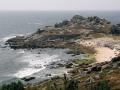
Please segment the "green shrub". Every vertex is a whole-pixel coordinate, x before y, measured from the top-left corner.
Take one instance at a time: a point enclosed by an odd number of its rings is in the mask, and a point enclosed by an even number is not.
[[[67,76],[64,74],[64,76],[62,86],[60,86],[55,83],[49,84],[51,83],[48,84],[46,90],[79,90],[78,87],[78,81],[73,79],[71,79],[69,80]]]
[[[24,85],[19,81],[17,82],[13,82],[9,84],[3,84],[0,89],[1,90],[24,90]]]
[[[91,90],[113,90],[111,88],[111,84],[110,86],[109,81],[105,80],[101,81],[100,81],[95,84],[92,88]]]

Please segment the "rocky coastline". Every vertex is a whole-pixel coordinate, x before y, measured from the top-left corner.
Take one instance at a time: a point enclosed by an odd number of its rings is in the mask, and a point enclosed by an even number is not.
[[[6,45],[9,45],[11,48],[16,49],[26,49],[45,48],[68,48],[71,50],[65,53],[76,55],[83,54],[87,54],[86,58],[82,59],[78,59],[72,60],[64,65],[60,64],[58,65],[68,68],[72,68],[72,70],[68,72],[68,76],[73,79],[77,80],[78,79],[80,84],[84,89],[82,90],[87,90],[85,86],[86,85],[90,86],[89,85],[103,79],[110,80],[108,74],[109,73],[113,73],[118,71],[115,70],[119,70],[120,56],[120,26],[119,24],[115,25],[112,24],[107,20],[103,18],[100,18],[96,16],[90,17],[84,17],[79,15],[75,15],[72,19],[63,21],[63,22],[55,24],[54,26],[47,26],[38,30],[38,31],[30,35],[24,36],[17,36],[6,41]],[[39,90],[45,90],[47,89],[43,89],[47,87],[48,83],[53,83],[57,81],[60,82],[56,84],[58,84],[58,87],[60,83],[63,82],[63,77],[54,77],[46,81],[44,81],[36,85],[32,86],[30,85],[31,88],[44,88]],[[106,53],[104,50],[112,51],[112,55],[106,55],[108,57],[104,57]],[[98,55],[102,55],[99,57],[103,57],[102,59],[97,56]],[[28,90],[29,84],[27,87],[26,85],[26,90]],[[100,50],[104,48],[103,52]],[[29,80],[29,77],[28,79],[24,78],[25,80]],[[49,73],[47,76],[51,76]],[[111,54],[109,51],[108,54]],[[105,74],[104,76],[102,75]],[[32,79],[34,78],[33,76]],[[35,89],[30,89],[33,90]]]
[[[112,30],[113,25],[108,21],[105,19],[100,18],[96,16],[92,17],[83,17],[78,15],[74,15],[72,19],[68,21],[64,21],[58,24],[55,24],[55,26],[47,26],[41,29],[38,29],[38,31],[30,35],[24,36],[17,36],[14,38],[10,38],[12,39],[7,40],[6,45],[7,43],[10,47],[15,49],[20,48],[44,48],[48,47],[53,48],[51,47],[58,48],[64,48],[67,42],[68,43],[73,43],[76,39],[81,38],[94,38],[95,33],[97,37],[97,34],[101,36],[101,35],[105,35],[111,33],[111,31],[118,31],[118,29],[114,28],[114,30]]]

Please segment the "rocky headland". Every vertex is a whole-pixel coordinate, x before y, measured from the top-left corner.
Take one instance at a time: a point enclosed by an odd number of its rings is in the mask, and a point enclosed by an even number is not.
[[[85,57],[82,59],[78,59],[72,60],[65,65],[63,65],[67,68],[72,68],[72,70],[68,72],[68,77],[64,76],[64,78],[62,77],[55,77],[48,80],[35,85],[30,85],[26,86],[26,90],[32,89],[29,90],[64,90],[65,89],[58,89],[60,87],[64,88],[65,80],[68,86],[69,85],[71,80],[79,81],[78,84],[80,88],[83,88],[80,90],[98,90],[96,89],[89,89],[91,88],[95,85],[101,81],[104,81],[105,86],[107,81],[113,85],[112,89],[104,89],[107,90],[119,90],[120,88],[120,87],[116,85],[120,84],[119,80],[120,72],[119,73],[120,65],[120,24],[114,25],[110,22],[104,18],[100,18],[96,16],[90,17],[85,17],[77,15],[74,15],[72,19],[63,21],[63,22],[55,24],[54,26],[45,26],[44,28],[38,29],[38,31],[30,35],[24,36],[17,36],[6,41],[6,44],[10,46],[11,48],[16,49],[22,49],[47,48],[69,48],[70,50],[71,51],[65,53],[77,55],[81,54],[85,54]],[[50,88],[51,86],[57,89],[47,89],[48,87]],[[80,89],[76,89],[74,90],[78,90]]]
[[[77,55],[82,53],[83,55],[84,53],[95,54],[96,52],[96,59],[98,62],[102,62],[112,58],[119,54],[120,45],[120,41],[119,37],[120,33],[119,34],[120,29],[120,25],[118,24],[114,25],[109,21],[104,18],[100,18],[96,16],[89,17],[85,17],[77,15],[74,15],[71,20],[66,20],[60,23],[57,23],[53,26],[46,26],[43,28],[38,29],[35,33],[25,36],[17,36],[6,41],[6,44],[10,46],[11,48],[18,49],[23,48],[21,49],[28,48],[26,49],[43,48],[69,48],[70,50],[70,51],[66,53],[70,54],[72,54],[70,53]],[[108,52],[112,54],[108,56],[105,56],[105,54],[103,54]],[[105,51],[107,52],[102,52]]]
[[[100,18],[96,16],[92,17],[83,17],[78,15],[74,15],[72,19],[67,21],[67,20],[57,24],[54,25],[56,26],[45,26],[44,28],[40,29],[38,29],[38,31],[30,35],[26,36],[16,36],[15,38],[9,39],[6,43],[7,45],[8,43],[10,47],[15,49],[18,48],[42,48],[51,47],[60,48],[65,47],[65,44],[74,43],[75,40],[81,38],[94,38],[95,36],[97,37],[111,33],[112,26],[110,22],[103,18]]]

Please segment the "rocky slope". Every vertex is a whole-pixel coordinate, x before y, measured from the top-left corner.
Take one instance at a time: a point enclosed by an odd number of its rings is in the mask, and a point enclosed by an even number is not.
[[[89,65],[85,64],[80,65],[76,67],[71,71],[70,71],[68,76],[65,75],[62,77],[57,76],[50,79],[34,85],[27,85],[25,89],[28,90],[120,90],[120,85],[119,87],[120,81],[120,56],[113,58],[111,61],[107,62],[98,63]],[[68,88],[71,87],[70,89]]]
[[[66,44],[70,43],[79,38],[90,38],[95,36],[93,35],[99,36],[111,33],[112,26],[110,22],[105,19],[97,17],[98,16],[90,17],[84,17],[77,15],[75,15],[71,20],[67,21],[67,20],[62,22],[58,24],[55,24],[55,26],[47,26],[42,29],[38,29],[38,31],[30,35],[26,36],[17,36],[14,38],[9,39],[6,43],[7,45],[8,43],[10,47],[15,49],[18,48],[44,48],[49,47],[60,48],[64,48]]]
[[[119,90],[120,88],[119,86],[120,82],[120,57],[119,55],[115,56],[116,54],[111,57],[111,55],[104,55],[106,54],[110,54],[110,50],[115,50],[120,51],[120,43],[119,30],[120,26],[119,24],[115,25],[113,25],[108,21],[105,19],[94,16],[95,17],[85,17],[77,15],[75,15],[71,20],[67,20],[57,24],[54,25],[56,26],[47,26],[42,29],[38,29],[38,31],[30,35],[24,36],[17,36],[14,38],[9,39],[6,43],[7,44],[12,48],[16,49],[21,48],[29,48],[27,49],[34,48],[48,48],[46,47],[55,48],[64,48],[68,47],[72,50],[74,50],[74,53],[79,54],[82,50],[83,52],[81,53],[88,53],[87,58],[85,58],[81,60],[71,60],[67,65],[66,63],[66,68],[71,68],[74,70],[69,71],[68,80],[66,80],[66,77],[54,77],[48,80],[38,84],[26,86],[26,90],[70,90],[68,89],[61,89],[65,87],[65,85],[63,84],[67,83],[67,87],[70,83],[69,80],[76,80],[79,82],[74,84],[77,84],[78,84],[79,89],[74,89],[77,90]],[[94,55],[96,51],[93,49],[96,49],[97,47],[97,51],[100,47],[100,53],[97,55],[101,56],[101,51],[102,53],[103,58],[110,59],[108,60],[102,60],[102,62],[92,64],[94,63],[96,59]],[[97,85],[97,82],[99,87],[104,89],[90,89],[96,85]],[[105,89],[105,87],[108,88],[107,86],[111,86],[112,83],[112,89]],[[106,82],[102,82],[102,86],[98,83],[102,81]],[[108,51],[103,51],[107,49],[106,48],[111,49]],[[51,86],[56,89],[50,89]],[[66,52],[69,53],[73,53],[73,51],[69,51],[71,52]],[[106,58],[106,56],[108,56],[111,58]],[[110,38],[108,37],[112,37],[112,39]],[[102,52],[101,50],[101,46],[102,48]],[[112,57],[113,59],[110,61]],[[113,36],[116,35],[118,36]],[[106,37],[108,38],[103,38]],[[110,83],[109,85],[108,82]]]

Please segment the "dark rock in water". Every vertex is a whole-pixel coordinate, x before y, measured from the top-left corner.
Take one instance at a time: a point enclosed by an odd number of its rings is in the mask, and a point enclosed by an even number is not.
[[[56,64],[60,67],[64,67],[65,65],[62,63],[61,63]]]
[[[51,76],[51,74],[46,74],[46,76]]]
[[[39,51],[38,54],[41,54]]]
[[[71,63],[67,63],[66,66],[66,68],[72,68],[73,64]]]
[[[65,53],[69,54],[73,54],[73,51],[68,51]]]
[[[25,77],[21,79],[25,81],[27,82],[32,80],[36,78],[34,77]]]

